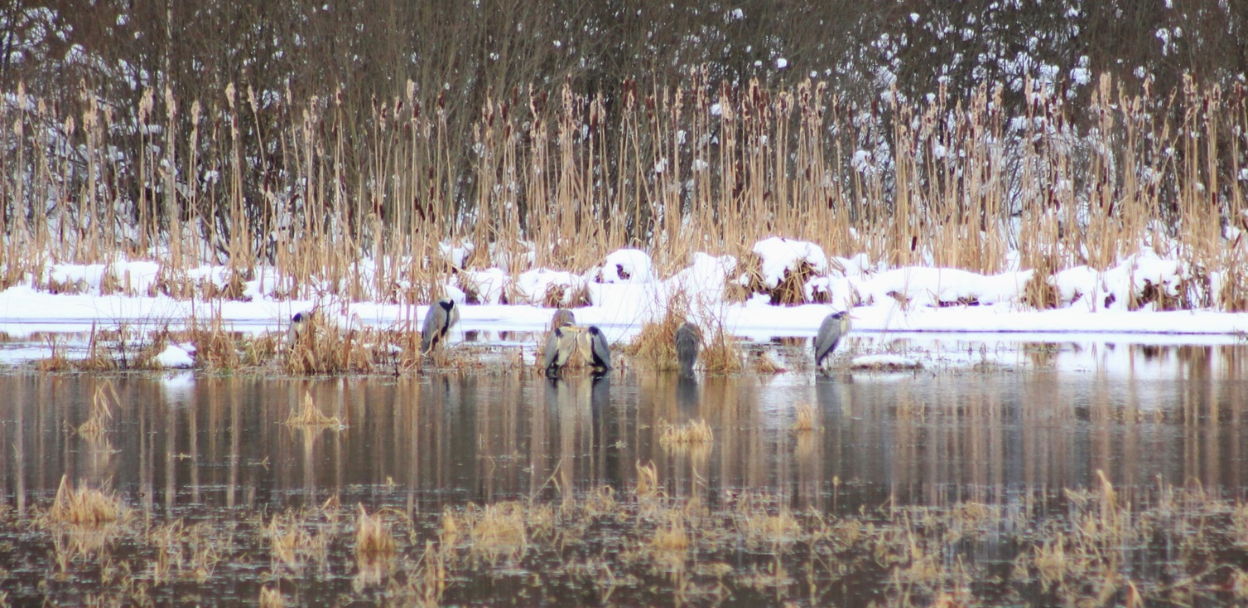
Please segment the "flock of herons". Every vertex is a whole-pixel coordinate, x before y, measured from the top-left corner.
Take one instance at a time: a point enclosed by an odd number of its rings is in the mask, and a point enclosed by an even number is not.
[[[553,315],[548,333],[540,354],[542,366],[548,376],[558,375],[578,351],[596,373],[603,373],[611,369],[611,354],[606,338],[597,326],[591,325],[583,330],[576,325],[574,312],[567,309],[559,309]],[[451,328],[460,319],[459,310],[454,301],[448,298],[440,300],[431,305],[423,321],[421,340],[422,351],[427,352],[444,341]],[[813,341],[813,349],[817,369],[821,368],[841,339],[849,331],[850,316],[845,310],[828,315],[824,318]],[[674,340],[681,375],[692,377],[702,340],[701,330],[695,325],[686,321],[675,331]]]

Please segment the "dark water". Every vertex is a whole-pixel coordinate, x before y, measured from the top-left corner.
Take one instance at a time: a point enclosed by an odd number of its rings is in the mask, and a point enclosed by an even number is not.
[[[555,383],[522,369],[423,374],[412,378],[307,379],[178,375],[0,375],[0,488],[5,503],[19,507],[54,493],[62,476],[110,487],[151,509],[173,510],[185,505],[246,506],[320,502],[330,495],[405,504],[411,508],[461,501],[490,501],[608,485],[627,488],[635,483],[636,463],[653,462],[673,495],[697,494],[713,503],[742,489],[765,489],[789,497],[794,505],[831,510],[890,500],[903,504],[941,504],[961,500],[1000,502],[1019,490],[1089,486],[1100,469],[1119,487],[1197,483],[1214,492],[1240,496],[1248,486],[1248,349],[1242,346],[1122,347],[1110,363],[1091,356],[1080,366],[1039,364],[896,374],[859,373],[701,376],[694,382],[668,375],[620,370],[600,380],[575,375]],[[658,440],[665,426],[703,418],[714,431],[713,443],[695,458],[663,448]],[[107,384],[121,398],[102,438],[91,441],[72,431],[89,419],[94,394]],[[345,428],[308,430],[283,423],[306,396]],[[813,406],[817,431],[795,434],[791,425],[802,405]]]
[[[455,373],[316,379],[241,375],[0,373],[0,579],[11,603],[253,603],[262,587],[275,587],[295,602],[411,602],[383,583],[358,589],[353,520],[316,507],[331,502],[386,513],[399,536],[401,573],[383,581],[420,582],[425,544],[438,536],[440,512],[511,500],[547,505],[614,487],[621,495],[638,486],[639,465],[653,463],[664,495],[677,505],[697,504],[728,518],[747,496],[766,495],[794,512],[852,517],[882,507],[942,507],[981,502],[1002,517],[974,542],[947,545],[940,572],[972,565],[978,581],[969,589],[983,605],[1020,602],[1043,589],[1047,603],[1095,596],[1096,590],[1039,587],[1034,574],[1005,586],[1015,560],[1035,554],[1027,522],[1064,512],[1063,492],[1095,489],[1102,475],[1114,485],[1118,504],[1145,504],[1167,487],[1193,488],[1230,504],[1248,497],[1248,346],[1178,346],[1018,344],[1007,348],[956,344],[922,349],[932,371],[700,375],[694,380],[624,368],[599,379],[576,375],[552,382],[531,369],[493,365]],[[865,554],[863,575],[841,567],[847,555],[821,561],[800,550],[784,554],[787,579],[772,592],[698,573],[697,563],[722,564],[749,582],[782,562],[737,540],[697,555],[687,579],[645,565],[616,547],[634,516],[607,524],[605,535],[572,552],[535,544],[521,563],[484,564],[464,556],[436,604],[581,605],[604,600],[592,581],[623,581],[613,598],[626,604],[675,604],[669,585],[696,604],[757,605],[811,592],[799,605],[921,599],[920,606],[939,596],[940,586],[910,590],[889,587],[902,566]],[[97,546],[80,549],[37,517],[49,507],[63,476],[78,485],[112,490],[139,516]],[[1119,549],[1130,559],[1114,567],[1136,579],[1151,598],[1163,597],[1194,563],[1174,540]],[[273,523],[302,508],[299,526],[326,539],[322,566],[291,571],[276,558]],[[157,576],[158,532],[176,524],[186,531],[173,579]],[[676,450],[661,439],[669,429],[701,419],[714,431],[710,443]],[[338,418],[339,428],[308,428],[285,422],[309,398],[324,415]],[[1197,582],[1225,601],[1234,569],[1213,562]],[[213,537],[208,574],[194,574],[195,534]],[[1201,560],[1242,560],[1218,545],[1199,553]],[[813,413],[814,431],[796,432],[793,425],[802,411]],[[590,567],[614,569],[611,578],[576,574]],[[103,429],[94,437],[76,431],[94,419]],[[779,360],[799,359],[805,348],[794,347]],[[112,402],[111,416],[101,416],[97,400]],[[633,538],[628,546],[646,548],[651,541]],[[551,581],[534,583],[545,568]]]

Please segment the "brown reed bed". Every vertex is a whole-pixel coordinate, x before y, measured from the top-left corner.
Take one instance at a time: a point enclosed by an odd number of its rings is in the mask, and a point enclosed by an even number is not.
[[[331,499],[319,506],[250,514],[232,508],[213,512],[194,523],[154,512],[125,518],[115,497],[65,484],[36,526],[11,510],[0,514],[10,532],[0,534],[22,556],[21,571],[51,574],[44,585],[20,578],[6,579],[6,592],[18,603],[36,593],[67,603],[94,594],[120,604],[173,592],[210,597],[224,588],[277,605],[312,601],[305,589],[315,581],[316,593],[357,601],[393,600],[422,605],[479,603],[580,605],[588,597],[607,605],[650,604],[678,597],[689,603],[711,602],[728,594],[743,602],[930,605],[1232,603],[1245,599],[1245,511],[1240,501],[1213,497],[1198,488],[1157,487],[1154,491],[1131,491],[1132,501],[1102,473],[1092,487],[1070,489],[1042,506],[1029,499],[1020,506],[971,502],[917,506],[883,505],[839,512],[793,509],[791,497],[745,490],[730,492],[713,506],[694,496],[672,497],[655,489],[661,481],[654,466],[638,466],[638,490],[595,487],[550,501],[506,500],[484,504],[446,505],[439,510],[349,507]],[[65,530],[66,525],[78,529],[109,527],[92,539]],[[21,551],[28,542],[49,543],[54,550]],[[386,563],[359,585],[366,565]]]
[[[439,105],[412,87],[393,99],[377,100],[370,123],[347,120],[332,97],[283,100],[295,108],[274,132],[258,133],[243,126],[258,109],[254,92],[230,87],[212,99],[179,99],[155,90],[142,91],[139,112],[123,115],[99,104],[88,89],[81,112],[38,98],[20,87],[0,115],[17,138],[0,153],[2,190],[13,194],[0,228],[0,287],[31,277],[44,289],[109,293],[147,292],[212,299],[243,299],[249,280],[265,295],[424,303],[460,268],[502,267],[511,277],[534,266],[586,271],[613,249],[653,242],[656,267],[668,273],[693,250],[734,254],[749,274],[751,244],[773,234],[812,241],[832,255],[864,254],[890,265],[928,264],[992,273],[1003,269],[1012,248],[1021,267],[1037,271],[1027,299],[1034,307],[1052,306],[1051,273],[1080,264],[1104,270],[1146,244],[1183,262],[1185,283],[1162,306],[1246,309],[1248,287],[1242,272],[1248,227],[1242,173],[1248,114],[1242,87],[1199,86],[1190,80],[1167,92],[1101,77],[1079,104],[1028,81],[1019,116],[1003,115],[1000,85],[984,85],[972,94],[859,106],[817,81],[772,90],[757,82],[719,83],[695,69],[679,85],[628,86],[615,101],[556,85],[496,93],[461,111],[472,113],[468,166],[443,151],[452,143]],[[58,284],[47,271],[57,261],[108,265],[98,287],[71,280]],[[117,259],[160,259],[159,279],[143,289],[114,264]],[[771,296],[781,304],[808,300],[803,283],[810,269],[797,268]],[[440,240],[472,243],[477,248],[464,260],[448,260],[437,247]],[[190,271],[207,262],[226,266],[227,275],[208,281]],[[584,294],[559,294],[552,300],[584,302]],[[267,153],[241,163],[243,149]]]
[[[87,527],[95,527],[116,521],[125,514],[126,508],[117,496],[97,489],[86,487],[75,487],[67,476],[63,476],[52,504],[46,515],[51,521]]]

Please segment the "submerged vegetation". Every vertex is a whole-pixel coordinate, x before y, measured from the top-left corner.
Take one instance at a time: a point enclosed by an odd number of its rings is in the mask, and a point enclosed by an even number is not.
[[[1028,499],[1014,506],[964,502],[941,507],[881,506],[843,515],[790,509],[782,496],[747,491],[724,504],[600,487],[553,502],[517,500],[416,512],[382,505],[374,514],[330,500],[319,507],[291,508],[267,518],[167,517],[66,516],[86,510],[59,495],[45,516],[0,512],[8,530],[31,529],[34,536],[6,548],[8,569],[2,574],[10,601],[25,601],[37,593],[56,602],[144,603],[177,589],[178,596],[259,599],[264,606],[306,602],[395,601],[420,605],[641,604],[750,605],[791,602],[808,605],[885,603],[902,606],[958,605],[969,606],[1011,603],[1171,605],[1248,600],[1244,507],[1199,490],[1162,486],[1133,502],[1121,499],[1105,476],[1092,490],[1069,491],[1052,505]],[[66,517],[74,517],[74,543],[61,543]],[[1155,566],[1138,568],[1141,558],[1161,552]],[[116,499],[92,497],[116,511]],[[51,543],[51,551],[30,551],[41,543]]]

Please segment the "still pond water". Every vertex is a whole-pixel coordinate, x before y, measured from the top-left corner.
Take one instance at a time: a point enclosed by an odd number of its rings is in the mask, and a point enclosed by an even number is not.
[[[0,494],[5,512],[21,514],[47,508],[63,477],[81,485],[108,489],[149,517],[209,519],[320,505],[332,500],[413,514],[436,513],[453,506],[582,495],[607,486],[621,491],[638,486],[639,463],[653,463],[665,496],[694,499],[712,509],[733,503],[743,493],[765,492],[796,512],[813,510],[833,516],[888,505],[939,506],[967,502],[1001,505],[1059,497],[1065,489],[1093,488],[1102,474],[1125,496],[1166,485],[1200,488],[1214,497],[1241,501],[1248,493],[1248,347],[1240,344],[1157,346],[1102,343],[945,343],[919,347],[928,370],[891,373],[839,370],[822,376],[807,368],[781,374],[700,375],[694,380],[625,367],[600,378],[576,375],[552,381],[530,369],[502,365],[400,377],[303,378],[179,373],[129,375],[39,374],[17,368],[0,375]],[[670,449],[662,433],[699,419],[709,425],[714,437],[700,452]],[[100,436],[88,437],[74,430],[90,420],[97,395],[115,391],[117,400]],[[284,422],[309,399],[340,427],[302,428]],[[770,345],[782,362],[801,359],[805,346]],[[14,599],[34,601],[40,588],[32,573]],[[813,430],[796,432],[794,423],[802,411],[813,415]],[[20,560],[23,551],[0,552],[4,560]]]

